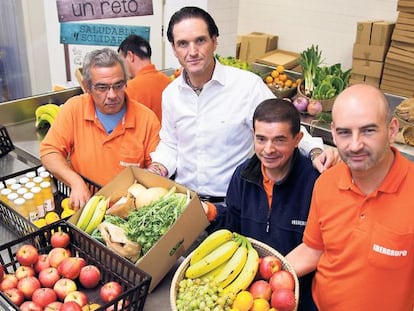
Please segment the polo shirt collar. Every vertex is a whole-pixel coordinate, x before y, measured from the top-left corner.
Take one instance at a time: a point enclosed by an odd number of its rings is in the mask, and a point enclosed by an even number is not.
[[[397,192],[401,183],[406,177],[409,168],[408,159],[406,162],[401,153],[394,147],[390,147],[394,153],[394,160],[388,173],[383,181],[380,185],[377,190],[379,192],[388,193],[392,193]],[[343,190],[348,190],[354,187],[351,173],[349,169],[344,162],[342,162],[337,165],[342,165],[346,167],[345,174],[340,175],[338,182],[338,187]]]
[[[136,120],[132,114],[128,113],[131,109],[134,109],[130,106],[132,105],[130,100],[127,94],[125,92],[126,107],[126,111],[122,121],[124,124],[125,128],[134,128],[136,125]],[[96,116],[95,105],[93,101],[92,97],[90,94],[86,94],[88,95],[88,104],[86,109],[85,110],[85,120],[91,121],[95,121]]]

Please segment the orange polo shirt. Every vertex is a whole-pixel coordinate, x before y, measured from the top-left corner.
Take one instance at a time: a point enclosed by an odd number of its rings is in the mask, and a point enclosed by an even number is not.
[[[162,93],[165,88],[171,81],[171,79],[163,73],[157,70],[154,64],[150,64],[142,68],[134,78],[128,81],[127,85],[126,92],[130,98],[135,100],[138,102],[143,104],[155,112],[160,122],[162,118],[161,97]]]
[[[412,311],[414,306],[414,206],[413,202],[414,172],[414,164],[402,156],[394,147],[395,160],[387,176],[375,192],[366,197],[353,183],[349,169],[344,163],[340,163],[322,174],[315,183],[310,212],[304,234],[304,243],[313,248],[324,251],[319,261],[313,284],[313,296],[319,310],[324,311],[362,310],[367,311],[389,310]]]
[[[111,134],[107,134],[96,115],[93,101],[89,94],[84,94],[70,98],[62,107],[53,125],[48,132],[40,146],[40,156],[54,152],[59,153],[69,160],[74,170],[80,174],[101,185],[105,184],[127,166],[138,166],[142,168],[148,167],[151,162],[150,153],[154,151],[159,141],[160,122],[151,110],[133,100],[127,99],[126,113],[124,117]]]

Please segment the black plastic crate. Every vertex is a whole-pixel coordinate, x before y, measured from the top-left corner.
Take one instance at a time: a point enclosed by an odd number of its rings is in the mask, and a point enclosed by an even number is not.
[[[5,127],[0,125],[0,157],[4,156],[14,149],[14,146],[12,141]]]
[[[100,286],[93,289],[84,289],[79,284],[78,288],[86,293],[90,302],[96,302],[102,306],[98,309],[100,311],[113,306],[114,311],[118,310],[139,311],[143,309],[148,293],[151,277],[132,263],[120,256],[112,252],[102,244],[98,242],[68,222],[64,221],[60,221],[44,227],[26,236],[0,246],[0,262],[4,268],[4,273],[14,273],[19,265],[16,256],[17,249],[24,244],[32,244],[38,249],[39,253],[48,253],[52,248],[50,241],[52,233],[59,230],[69,233],[71,241],[68,247],[73,255],[84,258],[88,264],[92,264],[98,267],[101,272],[101,285],[109,281],[117,281],[122,285],[123,291],[121,295],[114,300],[106,304],[102,302],[99,296],[99,292]],[[4,309],[11,310],[19,310],[19,307],[15,305],[0,291],[1,297],[7,302],[7,306],[3,306]]]
[[[21,237],[33,232],[37,231],[39,228],[19,213],[13,209],[7,204],[0,200],[0,221],[5,225],[13,232],[18,236]],[[55,207],[55,211],[59,214],[62,212],[61,205],[62,200],[70,195],[70,188],[66,185],[60,181],[53,177],[53,181],[56,186],[57,191],[54,196]],[[4,183],[6,179],[22,176],[29,172],[36,172],[37,175],[37,170],[40,166],[35,167],[31,168],[0,178],[0,182]],[[88,179],[84,177],[83,178],[92,194],[95,194],[101,187],[101,186]]]

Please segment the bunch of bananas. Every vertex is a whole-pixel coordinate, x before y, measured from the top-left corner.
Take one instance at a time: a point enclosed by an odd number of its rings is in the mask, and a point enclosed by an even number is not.
[[[206,277],[210,278],[222,288],[225,295],[229,297],[233,297],[240,291],[247,289],[255,277],[259,266],[259,254],[253,247],[248,239],[240,234],[234,233],[226,229],[220,229],[209,235],[193,252],[190,260],[190,264],[185,273],[185,277],[191,279]]]
[[[35,123],[36,128],[41,128],[52,125],[60,109],[60,106],[55,104],[49,103],[50,104],[45,104],[38,107],[35,111],[36,120]]]
[[[109,200],[102,195],[95,195],[91,197],[83,208],[78,220],[76,224],[77,227],[82,230],[89,234],[93,232],[103,220],[109,203]]]

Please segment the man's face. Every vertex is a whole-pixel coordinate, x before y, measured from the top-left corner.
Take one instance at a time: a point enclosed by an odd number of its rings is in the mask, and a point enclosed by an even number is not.
[[[92,85],[88,92],[92,96],[95,106],[101,113],[108,114],[114,114],[120,111],[124,105],[125,95],[125,84],[123,71],[120,64],[116,64],[115,66],[109,67],[93,67],[90,72]]]
[[[208,71],[214,60],[214,55],[217,45],[217,37],[211,38],[209,34],[207,25],[202,18],[188,18],[190,19],[185,19],[174,25],[173,32],[174,41],[172,47],[175,55],[183,68],[191,75],[197,75],[201,76],[204,74],[212,74]]]
[[[290,124],[287,122],[264,122],[255,120],[254,143],[255,153],[266,169],[271,171],[278,175],[281,173],[286,173],[289,167],[290,160],[295,149],[298,145],[304,133],[300,132],[294,136],[291,132]]]
[[[384,162],[386,152],[390,150],[390,144],[393,142],[395,135],[398,131],[398,123],[394,118],[390,122],[386,122],[386,114],[383,107],[375,103],[367,102],[359,102],[355,99],[337,105],[334,117],[334,121],[331,126],[333,137],[339,153],[342,159],[349,167],[353,171],[358,172],[373,170]]]

